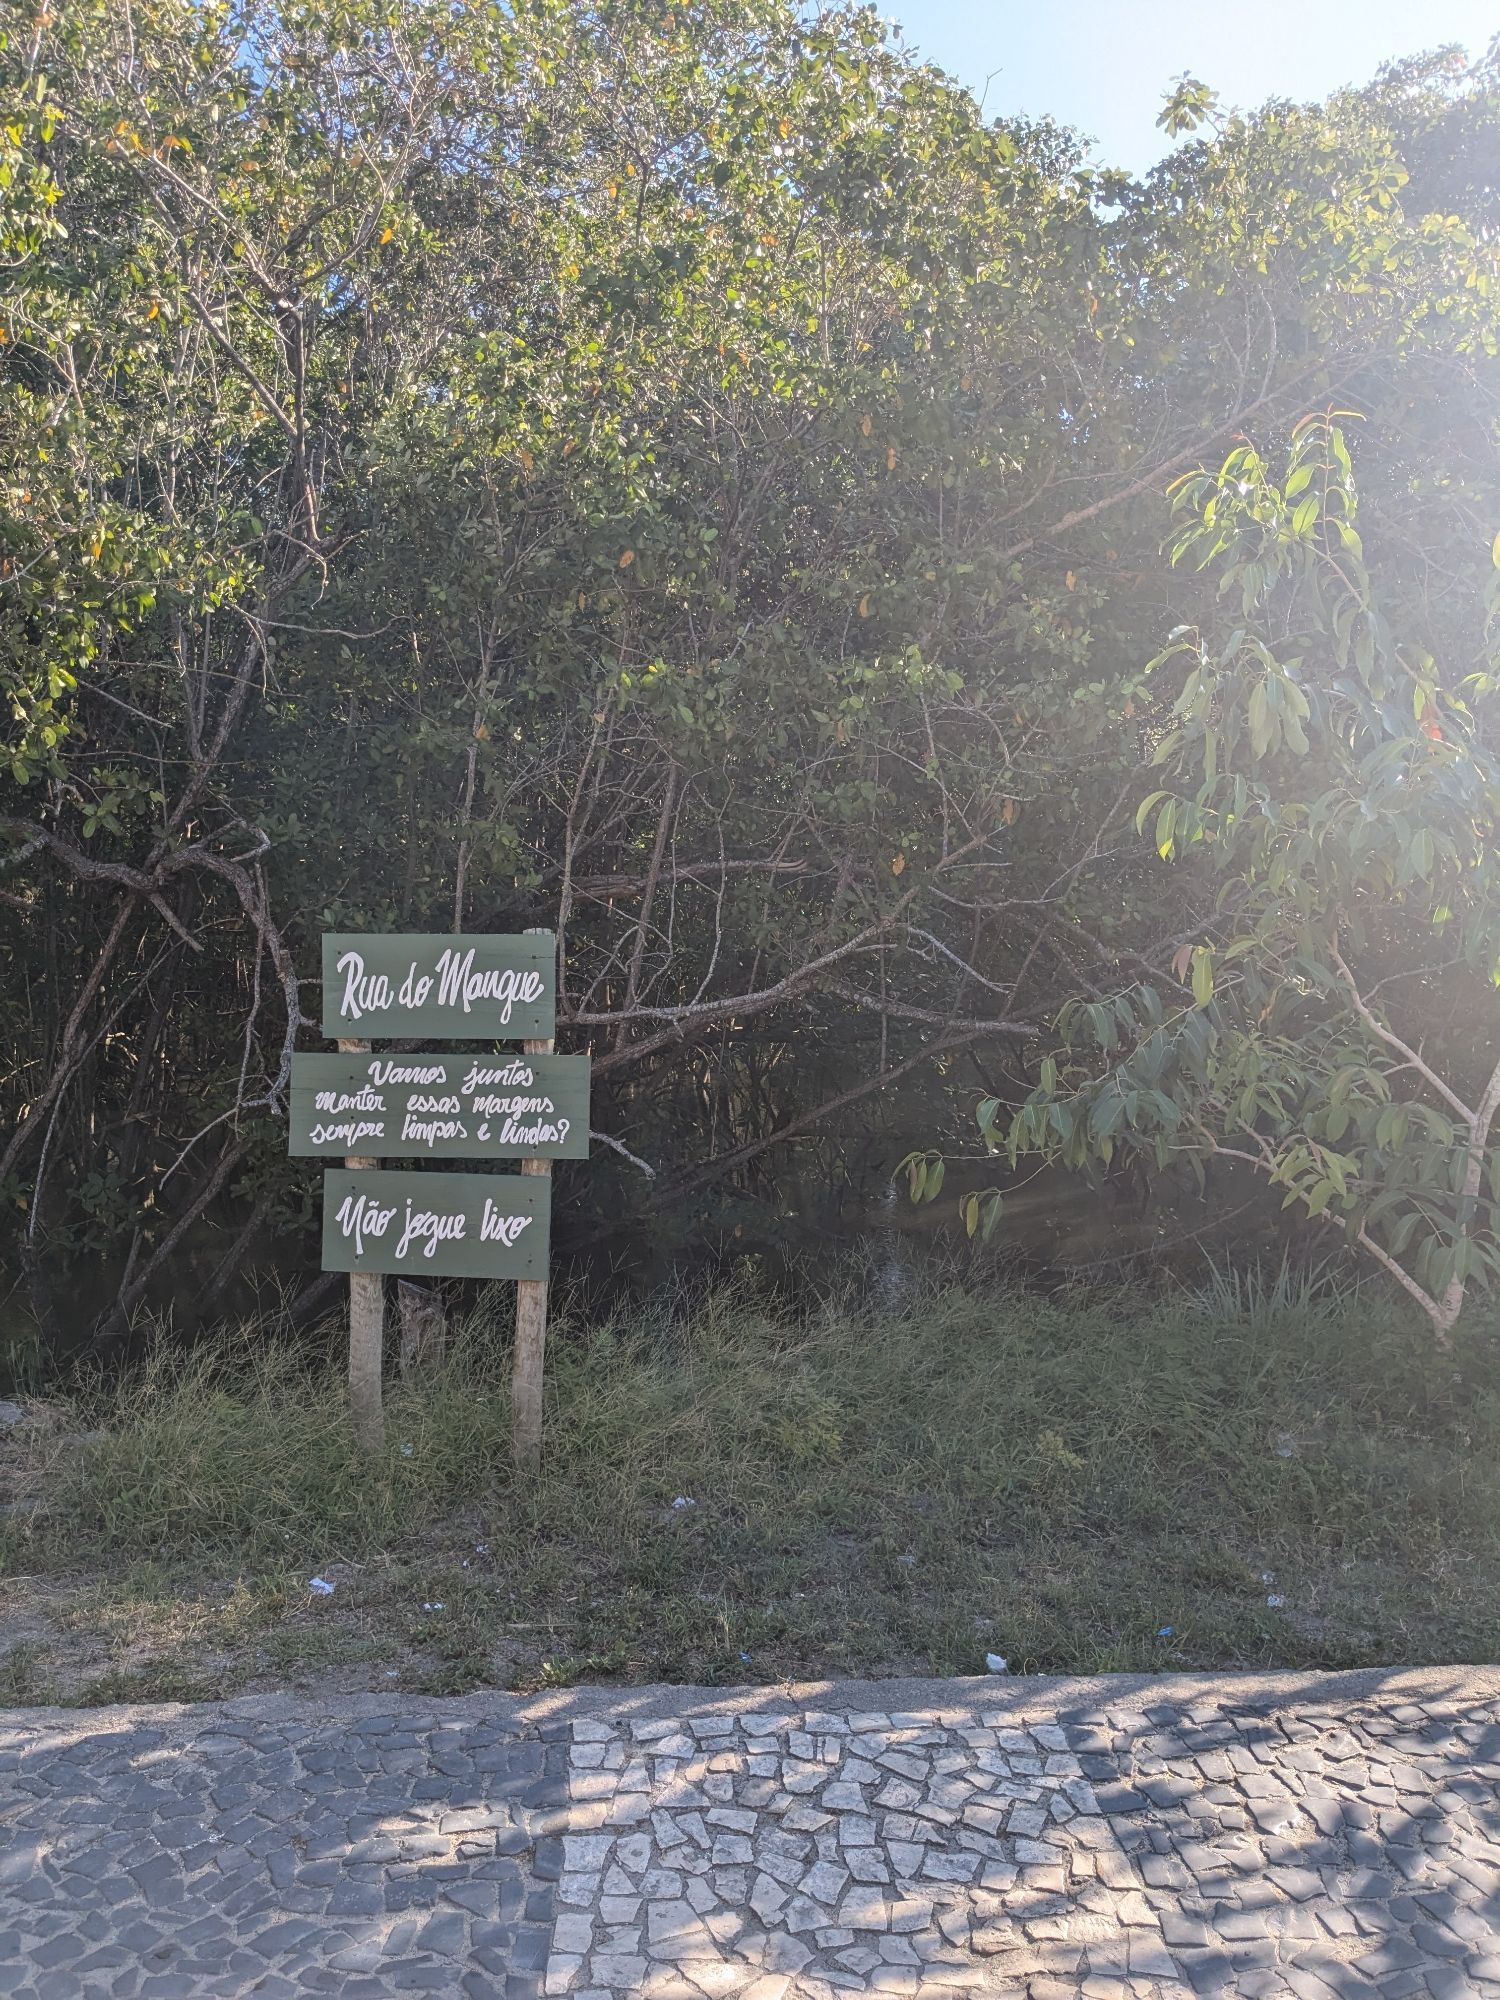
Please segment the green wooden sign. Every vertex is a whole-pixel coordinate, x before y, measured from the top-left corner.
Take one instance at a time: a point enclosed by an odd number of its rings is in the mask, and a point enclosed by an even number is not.
[[[324,1270],[506,1280],[547,1278],[551,1181],[536,1175],[328,1170],[324,1176],[323,1265]]]
[[[443,1158],[584,1158],[588,1155],[590,1059],[584,1056],[531,1055],[508,1051],[497,1054],[463,1055],[422,1054],[298,1055],[293,1057],[288,1149],[293,1156],[340,1157],[349,1154]]]
[[[322,939],[323,1034],[336,1039],[414,1038],[503,1040],[550,1039],[554,1033],[556,990],[556,940],[549,931],[517,935],[327,934]]]

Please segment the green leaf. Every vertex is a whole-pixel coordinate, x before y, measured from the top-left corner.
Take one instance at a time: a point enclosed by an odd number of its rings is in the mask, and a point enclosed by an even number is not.
[[[1191,984],[1196,1005],[1205,1008],[1213,997],[1215,985],[1213,963],[1213,951],[1211,947],[1201,946],[1193,948],[1191,963]]]

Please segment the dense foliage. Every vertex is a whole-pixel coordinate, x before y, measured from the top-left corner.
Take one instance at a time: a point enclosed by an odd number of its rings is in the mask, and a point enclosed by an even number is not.
[[[1484,923],[1461,897],[1463,786],[1485,783],[1485,583],[1500,506],[1496,458],[1496,66],[1436,57],[1321,105],[1223,120],[1190,88],[1168,115],[1203,130],[1143,183],[1087,169],[1062,131],[984,122],[968,95],[901,55],[867,11],[804,18],[777,0],[516,5],[59,0],[0,44],[0,664],[9,714],[0,816],[7,1122],[0,1177],[20,1304],[56,1348],[166,1296],[211,1311],[269,1247],[306,1272],[316,1174],[285,1160],[281,1114],[292,1046],[317,1046],[309,988],[321,929],[557,926],[565,945],[559,1046],[594,1051],[597,1127],[624,1148],[560,1179],[559,1201],[594,1242],[762,1240],[867,1158],[890,1170],[882,1122],[948,1144],[983,1097],[1019,1147],[1110,1161],[1028,1107],[1055,1096],[1054,1020],[1109,1006],[1121,1023],[1244,936],[1242,1016],[1285,941],[1275,898],[1287,871],[1346,916],[1348,963],[1464,1054],[1427,1056],[1467,1106],[1495,1029]],[[1403,870],[1399,808],[1370,792],[1384,858],[1312,854],[1275,860],[1259,833],[1206,837],[1236,782],[1314,803],[1371,755],[1350,673],[1389,689],[1414,674],[1453,758],[1421,781],[1426,866]],[[1311,1034],[1319,1181],[1330,1178],[1334,1022],[1318,1009],[1273,1023],[1294,1064]],[[1440,890],[1471,975],[1431,1019],[1432,909],[1385,893],[1396,876]],[[1170,728],[1176,804],[1154,847],[1132,825]],[[1159,653],[1176,627],[1196,633],[1199,707]],[[1366,557],[1327,582],[1357,480]],[[1249,1118],[1284,1164],[1302,1096]],[[1174,566],[1170,484],[1186,473],[1184,526],[1214,533]],[[1237,735],[1213,720],[1259,672],[1260,708]],[[1412,1108],[1396,1145],[1458,1146]],[[1159,1106],[1124,1126],[1170,1163]],[[1390,1110],[1366,1060],[1352,1121]],[[1323,408],[1345,409],[1335,465],[1331,429],[1292,430]]]

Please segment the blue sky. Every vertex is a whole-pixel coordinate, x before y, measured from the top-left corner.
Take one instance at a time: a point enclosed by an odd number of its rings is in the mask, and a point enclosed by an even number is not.
[[[1139,172],[1169,148],[1153,124],[1171,80],[1186,69],[1205,80],[1229,103],[1250,108],[1274,96],[1315,99],[1346,83],[1366,81],[1384,60],[1455,42],[1479,56],[1500,27],[1500,0],[1238,0],[1050,0],[1050,4],[1002,5],[999,0],[881,0],[882,11],[899,23],[907,42],[983,97],[989,114],[1049,114],[1095,137],[1098,160]]]

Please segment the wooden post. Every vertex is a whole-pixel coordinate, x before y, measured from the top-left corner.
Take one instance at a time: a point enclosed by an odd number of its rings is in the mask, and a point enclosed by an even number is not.
[[[548,1306],[548,1281],[544,1279],[517,1281],[515,1346],[512,1381],[512,1459],[518,1472],[532,1476],[540,1470],[545,1346]],[[551,1177],[551,1159],[523,1158],[520,1169],[522,1175]],[[523,1052],[528,1055],[552,1054],[555,1045],[553,1039],[523,1041]]]
[[[382,1368],[384,1324],[384,1279],[379,1273],[350,1272],[349,1398],[356,1442],[368,1453],[377,1454],[383,1450]],[[358,1054],[369,1052],[371,1044],[366,1039],[339,1039],[339,1052]],[[377,1168],[380,1163],[376,1157],[346,1156],[344,1165],[349,1169]]]

